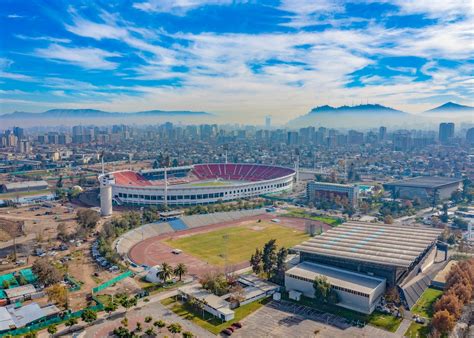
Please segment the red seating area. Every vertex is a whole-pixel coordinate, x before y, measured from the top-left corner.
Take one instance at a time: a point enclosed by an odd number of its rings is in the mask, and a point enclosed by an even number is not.
[[[198,164],[194,166],[193,173],[200,179],[215,179],[219,178],[227,180],[259,181],[277,178],[291,174],[293,170],[286,168],[277,167],[265,165],[241,164]]]
[[[153,184],[141,175],[135,172],[129,171],[123,171],[121,172],[116,172],[112,175],[114,175],[116,184],[121,185],[146,186],[149,186]]]

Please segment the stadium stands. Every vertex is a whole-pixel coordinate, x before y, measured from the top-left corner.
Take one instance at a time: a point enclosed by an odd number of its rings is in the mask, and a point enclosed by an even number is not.
[[[170,226],[171,226],[174,231],[179,231],[188,229],[188,226],[180,219],[176,219],[168,222]]]
[[[257,181],[278,178],[283,176],[293,174],[293,169],[272,166],[248,164],[198,164],[193,167],[193,173],[200,179],[215,179],[219,178],[227,180]]]

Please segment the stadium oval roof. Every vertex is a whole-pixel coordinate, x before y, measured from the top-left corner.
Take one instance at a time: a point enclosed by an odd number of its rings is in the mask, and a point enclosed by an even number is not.
[[[336,257],[349,260],[370,262],[376,264],[407,268],[431,245],[435,242],[443,229],[415,227],[396,225],[378,224],[358,222],[347,222],[307,241],[292,248],[297,252],[329,257]]]

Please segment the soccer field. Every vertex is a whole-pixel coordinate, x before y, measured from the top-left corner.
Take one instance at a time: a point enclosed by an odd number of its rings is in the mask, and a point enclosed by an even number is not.
[[[271,239],[276,239],[278,248],[282,246],[288,248],[300,243],[309,238],[309,236],[303,232],[298,230],[268,222],[252,222],[251,224],[225,228],[210,232],[179,238],[166,240],[165,243],[173,247],[181,250],[213,265],[220,266],[224,266],[226,252],[228,264],[236,264],[248,261],[257,247],[261,249],[265,243]]]

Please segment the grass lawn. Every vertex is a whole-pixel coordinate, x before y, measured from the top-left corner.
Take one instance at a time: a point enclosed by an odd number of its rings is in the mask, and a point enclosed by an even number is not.
[[[257,310],[271,300],[271,296],[270,298],[259,300],[240,307],[234,310],[235,314],[235,318],[230,321],[222,323],[221,320],[205,312],[203,318],[203,313],[192,308],[185,303],[178,302],[171,298],[166,299],[160,302],[171,309],[173,312],[187,320],[191,321],[212,333],[217,335],[219,332],[228,327],[233,323],[241,320]]]
[[[426,318],[431,318],[433,314],[433,305],[436,300],[441,297],[444,292],[433,288],[427,288],[422,295],[413,308],[412,312]]]
[[[225,253],[227,253],[227,260],[229,264],[235,264],[244,262],[249,260],[257,247],[262,248],[266,242],[272,239],[277,239],[276,243],[279,247],[283,247],[289,248],[306,240],[310,237],[303,232],[287,227],[269,222],[253,222],[250,224],[226,228],[221,229],[207,233],[197,234],[190,236],[173,239],[169,239],[164,242],[174,248],[178,248],[198,258],[216,266],[224,266],[225,262]],[[224,236],[227,236],[227,240],[224,240]]]
[[[397,318],[391,315],[375,311],[369,316],[368,321],[369,324],[386,330],[392,332],[396,332],[402,321],[402,318]]]
[[[429,333],[429,327],[426,325],[421,324],[413,322],[412,322],[407,330],[404,335],[406,337],[413,338],[428,337]]]
[[[289,210],[288,208],[288,213],[283,216],[285,216],[289,217],[302,218],[318,221],[325,223],[331,226],[335,226],[339,224],[341,224],[340,223],[339,219],[326,216],[320,216],[314,215],[302,209],[290,208]]]

